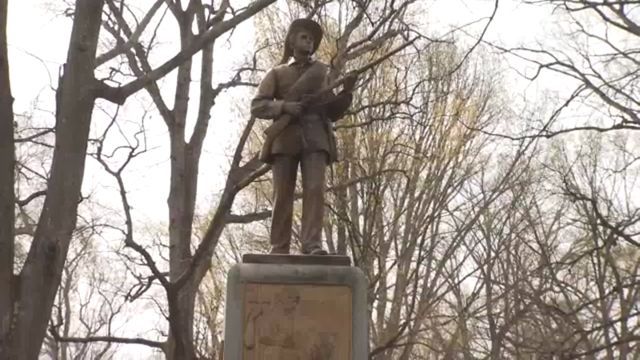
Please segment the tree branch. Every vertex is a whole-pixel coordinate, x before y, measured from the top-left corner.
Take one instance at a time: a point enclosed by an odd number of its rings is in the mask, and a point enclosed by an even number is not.
[[[189,59],[206,45],[244,21],[250,18],[258,12],[275,2],[275,0],[256,0],[242,12],[230,19],[214,25],[204,33],[197,36],[191,44],[162,65],[161,66],[123,86],[117,87],[112,87],[104,83],[98,83],[99,89],[97,96],[118,104],[123,104],[128,97],[141,89],[151,82],[161,78]]]
[[[166,344],[162,342],[154,341],[142,338],[126,338],[110,336],[76,337],[63,337],[58,334],[56,330],[51,327],[50,329],[50,333],[56,341],[60,342],[79,343],[102,342],[113,343],[134,344],[145,345],[154,348],[160,349],[164,351]]]
[[[26,205],[34,199],[38,197],[45,196],[46,194],[46,190],[40,190],[42,191],[38,191],[31,194],[26,198],[17,200],[16,202],[18,206],[22,207]]]
[[[141,22],[138,25],[133,33],[129,35],[127,41],[117,43],[119,44],[105,53],[100,55],[96,58],[96,62],[95,66],[97,67],[101,65],[132,48],[138,41],[140,37],[160,7],[164,2],[164,0],[156,0],[156,1],[145,15]],[[115,8],[111,0],[106,1],[112,9]],[[115,16],[120,17],[123,15],[119,13]]]

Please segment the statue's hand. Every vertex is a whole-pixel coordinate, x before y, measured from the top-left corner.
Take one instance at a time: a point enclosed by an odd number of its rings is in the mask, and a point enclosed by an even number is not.
[[[284,112],[293,116],[297,116],[301,114],[303,109],[303,104],[300,102],[285,102],[283,105],[283,112]]]

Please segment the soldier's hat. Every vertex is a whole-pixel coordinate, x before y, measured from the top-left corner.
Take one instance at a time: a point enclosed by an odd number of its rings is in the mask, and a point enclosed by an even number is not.
[[[310,32],[314,39],[313,49],[312,53],[314,53],[318,48],[323,36],[323,31],[321,27],[318,23],[313,20],[305,18],[300,18],[295,20],[290,24],[285,40],[285,47],[282,62],[283,63],[287,62],[290,57],[293,56],[293,50],[289,43],[292,36],[295,32],[301,29],[306,30]]]

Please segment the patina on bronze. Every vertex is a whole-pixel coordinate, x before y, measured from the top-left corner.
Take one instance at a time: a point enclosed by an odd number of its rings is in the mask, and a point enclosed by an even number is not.
[[[312,58],[322,39],[323,31],[319,24],[310,19],[296,19],[289,27],[284,46],[284,53],[281,64],[271,69],[262,81],[251,104],[251,112],[255,117],[273,120],[273,124],[266,130],[266,139],[261,154],[261,159],[272,165],[273,179],[273,210],[270,240],[272,248],[271,253],[288,254],[290,249],[294,194],[298,167],[301,168],[303,192],[302,220],[300,236],[303,254],[325,255],[322,245],[322,229],[324,214],[325,174],[327,166],[338,158],[332,123],[340,119],[352,102],[352,91],[356,81],[356,75],[348,76],[340,82],[343,88],[336,96],[328,80],[328,66]]]

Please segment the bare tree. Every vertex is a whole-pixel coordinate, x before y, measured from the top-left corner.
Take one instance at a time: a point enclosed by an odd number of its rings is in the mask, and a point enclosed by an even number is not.
[[[590,145],[574,155],[563,149],[554,167],[558,184],[563,196],[572,203],[573,225],[577,234],[572,243],[572,251],[567,252],[560,264],[568,266],[556,279],[556,286],[561,289],[562,297],[554,301],[550,306],[555,312],[554,318],[570,330],[559,337],[559,347],[567,358],[600,357],[602,353],[608,358],[628,358],[637,353],[637,341],[639,337],[638,316],[639,273],[637,236],[639,229],[638,205],[630,192],[638,191],[633,188],[639,174],[635,158],[628,156],[633,154],[633,143],[629,143],[626,136],[598,138],[584,136],[583,141]]]
[[[640,23],[635,15],[638,5],[636,1],[543,0],[542,0],[522,1],[528,5],[551,8],[550,14],[555,21],[557,38],[545,41],[536,46],[524,45],[516,47],[506,47],[496,44],[492,45],[506,54],[535,67],[534,72],[521,72],[527,80],[536,81],[548,75],[560,81],[570,90],[567,98],[561,99],[557,108],[546,118],[535,118],[527,130],[519,134],[502,134],[512,138],[537,136],[548,138],[575,131],[593,131],[601,133],[616,130],[638,130],[640,125],[637,76],[640,69],[637,41],[640,36]]]
[[[328,229],[338,251],[350,251],[355,261],[367,274],[370,282],[371,330],[373,346],[370,357],[378,359],[412,359],[442,356],[448,358],[462,354],[471,358],[473,334],[468,307],[477,294],[476,288],[468,292],[465,285],[476,278],[479,267],[470,261],[478,242],[469,237],[490,207],[524,176],[532,141],[522,142],[496,166],[498,160],[493,152],[500,145],[472,128],[492,129],[503,115],[499,107],[499,85],[490,72],[474,71],[474,66],[468,63],[459,66],[462,56],[453,45],[433,44],[419,56],[408,56],[381,70],[363,90],[364,95],[355,109],[362,109],[339,128],[346,158],[335,170],[334,184],[348,183],[344,191],[339,191],[330,207],[333,215],[332,225]],[[364,179],[350,184],[347,179]]]
[[[491,131],[486,133],[513,140],[557,137],[557,141],[545,146],[540,160],[546,166],[531,174],[541,182],[529,191],[536,195],[514,196],[508,217],[497,211],[491,211],[488,225],[484,221],[477,239],[489,239],[473,259],[479,264],[483,263],[484,300],[478,303],[478,313],[488,317],[479,323],[487,330],[491,345],[487,352],[492,357],[532,358],[536,356],[570,358],[637,358],[637,295],[638,211],[636,178],[638,157],[633,130],[638,130],[638,40],[637,1],[540,0],[523,2],[533,6],[547,7],[557,28],[557,38],[531,46],[508,47],[492,44],[506,55],[534,66],[534,71],[521,73],[527,80],[536,81],[552,78],[570,90],[565,98],[550,101],[555,107],[547,115],[542,111],[527,119],[523,116],[515,132]]]
[[[541,357],[580,358],[632,358],[637,337],[637,249],[617,233],[622,232],[625,236],[636,233],[637,213],[628,197],[620,196],[637,177],[637,168],[620,152],[607,152],[598,144],[597,137],[584,137],[581,142],[590,144],[575,152],[557,141],[557,148],[537,152],[534,163],[527,165],[526,173],[484,213],[467,237],[471,266],[478,269],[472,290],[462,288],[458,303],[463,304],[459,316],[465,315],[466,347],[475,357],[532,359]],[[594,210],[590,196],[598,197],[599,208]],[[605,228],[608,223],[616,230]],[[590,189],[586,195],[582,189]]]
[[[14,188],[14,164],[15,160],[14,137],[13,99],[10,85],[7,46],[7,15],[8,5],[7,0],[0,0],[0,7],[0,216],[3,220],[0,224],[0,285],[3,290],[0,295],[0,359],[9,359],[9,344],[13,318],[15,290],[14,286],[16,282],[14,276],[14,203],[15,199]]]
[[[81,223],[75,230],[74,239],[62,275],[62,280],[54,306],[49,331],[41,351],[53,359],[112,359],[119,343],[106,342],[95,344],[91,342],[70,342],[69,339],[85,339],[102,335],[106,337],[112,336],[117,325],[117,318],[121,315],[126,297],[121,294],[120,288],[123,282],[123,275],[113,271],[113,265],[108,263],[109,257],[103,255],[106,251],[100,249],[100,243],[102,226]]]
[[[2,192],[2,209],[4,218],[11,220],[2,224],[2,256],[8,257],[2,261],[2,288],[17,290],[3,291],[0,313],[2,321],[2,357],[14,359],[36,359],[45,334],[47,325],[57,291],[76,221],[77,209],[84,172],[86,151],[92,114],[96,99],[104,97],[120,104],[134,93],[170,72],[217,38],[273,2],[266,0],[257,1],[240,11],[231,10],[226,1],[211,24],[205,24],[205,30],[188,45],[183,47],[176,55],[158,67],[122,86],[113,87],[96,79],[94,71],[104,58],[110,58],[127,50],[135,41],[121,44],[102,57],[96,57],[96,53],[105,2],[78,0],[73,11],[73,22],[67,58],[56,94],[56,109],[55,144],[44,202],[27,258],[17,278],[13,273],[14,240],[12,211],[14,178],[12,169],[14,155],[12,134],[11,97],[6,56],[6,1],[1,2],[2,8],[2,106],[3,146],[10,146],[2,155]],[[180,354],[186,346],[179,340],[176,347]],[[177,290],[186,284],[183,279],[174,285]],[[179,4],[171,2],[174,11],[182,11]],[[196,4],[194,0],[185,13],[191,12]],[[190,263],[203,262],[203,254]],[[137,30],[143,31],[146,25],[143,21]],[[181,358],[193,357],[188,355]]]

